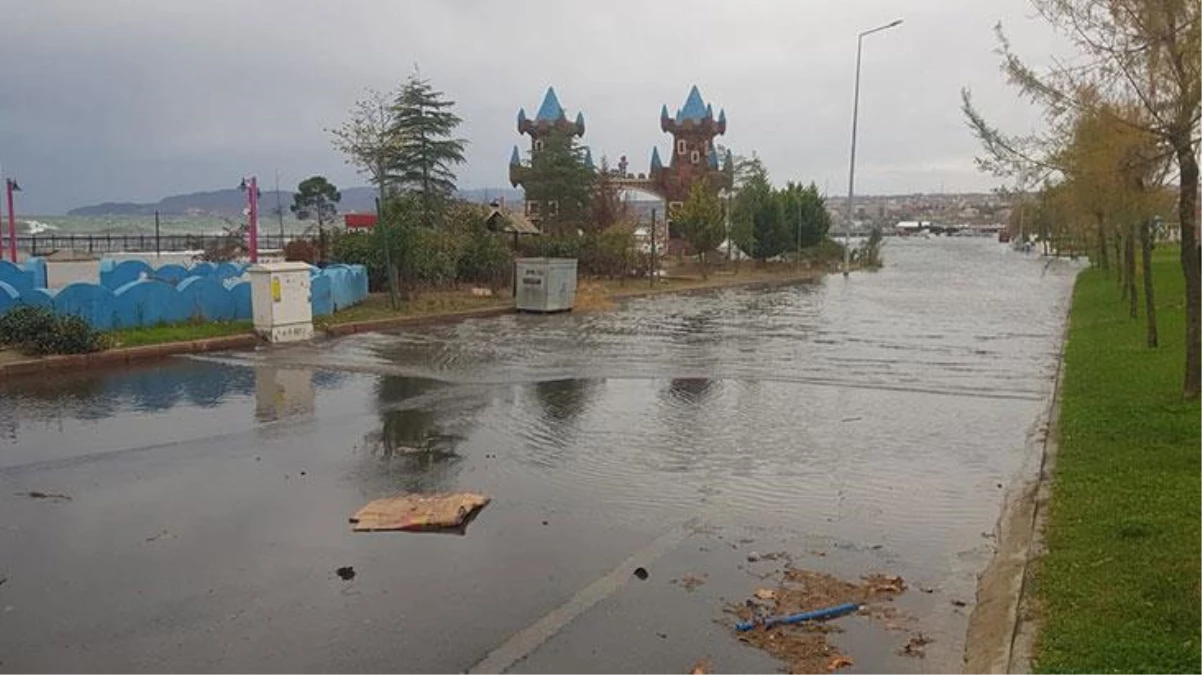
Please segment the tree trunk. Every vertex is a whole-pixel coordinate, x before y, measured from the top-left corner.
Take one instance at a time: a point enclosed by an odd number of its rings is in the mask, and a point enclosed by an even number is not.
[[[1119,228],[1114,228],[1114,269],[1119,273],[1114,275],[1114,282],[1119,284],[1119,292],[1123,287],[1123,231]]]
[[[1124,262],[1125,272],[1124,296],[1129,300],[1129,316],[1133,319],[1138,318],[1138,300],[1135,282],[1135,225],[1129,225],[1124,241],[1124,252],[1125,258]]]
[[[1186,352],[1183,394],[1186,398],[1198,398],[1202,382],[1202,326],[1199,321],[1202,308],[1202,275],[1199,264],[1202,256],[1197,235],[1197,219],[1199,168],[1190,137],[1188,133],[1175,145],[1180,173],[1179,218],[1181,230],[1181,248],[1180,259],[1185,279],[1186,341]]]
[[[1098,261],[1099,267],[1103,270],[1109,270],[1109,263],[1103,214],[1099,213],[1094,213],[1097,227],[1098,255]]]
[[[1149,348],[1154,348],[1158,346],[1158,339],[1156,313],[1155,309],[1152,267],[1152,256],[1151,223],[1150,219],[1144,219],[1139,226],[1139,231],[1143,272],[1143,281],[1145,300],[1145,313],[1147,320],[1147,330],[1146,343]]]

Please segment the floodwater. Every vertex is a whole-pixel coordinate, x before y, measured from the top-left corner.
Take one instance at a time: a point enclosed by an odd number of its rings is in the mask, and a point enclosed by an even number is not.
[[[856,661],[843,672],[959,671],[976,578],[993,553],[992,533],[1006,488],[1033,471],[1042,414],[1049,402],[1075,265],[1016,253],[988,239],[889,240],[883,270],[785,287],[632,300],[611,312],[547,316],[517,315],[246,352],[179,358],[146,367],[0,382],[0,604],[0,670],[464,671],[497,665],[518,672],[685,672],[700,658],[720,672],[773,670],[781,664],[734,639],[724,608],[749,596],[784,560],[747,561],[748,553],[788,552],[794,565],[851,578],[873,571],[903,575],[912,589],[896,602],[932,642],[924,660],[894,653],[907,637],[855,616],[838,620],[847,631],[830,638]],[[494,500],[462,534],[352,533],[346,518],[365,502],[397,491],[482,490]],[[706,580],[692,591],[674,582],[687,574]],[[351,582],[334,575],[345,564],[358,572]],[[646,581],[628,575],[636,563],[647,567]],[[71,497],[30,499],[30,491]]]

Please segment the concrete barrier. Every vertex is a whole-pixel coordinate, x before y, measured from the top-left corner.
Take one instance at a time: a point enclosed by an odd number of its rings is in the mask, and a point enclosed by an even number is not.
[[[246,267],[238,263],[199,263],[189,268],[179,264],[167,264],[156,269],[141,260],[102,260],[100,284],[76,283],[57,291],[31,285],[37,280],[45,278],[45,261],[38,258],[29,270],[8,263],[0,264],[0,314],[19,304],[43,306],[61,315],[78,315],[99,330],[148,326],[193,320],[208,321],[251,320],[253,316],[250,283],[241,279]],[[311,269],[311,300],[314,316],[324,316],[361,302],[367,295],[367,272],[361,265],[333,265],[329,269]]]

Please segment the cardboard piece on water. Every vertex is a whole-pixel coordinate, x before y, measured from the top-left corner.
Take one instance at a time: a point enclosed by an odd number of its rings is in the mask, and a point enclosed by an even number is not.
[[[383,499],[374,500],[363,507],[350,518],[354,531],[419,531],[462,530],[471,519],[490,501],[489,497],[474,493],[451,493],[431,495],[405,494]]]

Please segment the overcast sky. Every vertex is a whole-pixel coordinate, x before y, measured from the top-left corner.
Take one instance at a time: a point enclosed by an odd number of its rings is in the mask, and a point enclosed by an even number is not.
[[[857,194],[985,190],[997,182],[975,171],[972,158],[977,149],[958,112],[960,87],[970,86],[981,109],[1010,130],[1030,130],[1039,118],[1002,83],[991,26],[1001,19],[1018,50],[1036,64],[1045,63],[1058,43],[1024,0],[896,0],[623,2],[304,0],[237,2],[230,0],[5,0],[0,50],[0,164],[23,185],[19,212],[51,214],[98,201],[154,201],[169,194],[235,186],[243,174],[255,173],[269,187],[277,169],[286,188],[311,174],[324,174],[341,186],[365,183],[331,146],[325,129],[337,126],[364,87],[393,88],[420,65],[420,72],[456,102],[470,146],[459,174],[461,187],[505,186],[508,155],[516,142],[526,149],[514,126],[518,107],[533,115],[550,84],[571,116],[583,111],[593,157],[628,155],[632,171],[646,171],[652,145],[668,150],[671,139],[658,128],[659,107],[680,108],[691,84],[730,119],[723,143],[740,153],[758,152],[775,180],[801,179],[845,195],[857,32],[902,17],[903,26],[865,38],[859,126]]]

